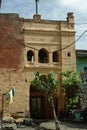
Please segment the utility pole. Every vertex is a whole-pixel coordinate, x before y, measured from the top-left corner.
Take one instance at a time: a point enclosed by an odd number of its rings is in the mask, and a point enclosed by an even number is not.
[[[36,6],[36,15],[38,15],[38,4],[39,0],[35,0]]]

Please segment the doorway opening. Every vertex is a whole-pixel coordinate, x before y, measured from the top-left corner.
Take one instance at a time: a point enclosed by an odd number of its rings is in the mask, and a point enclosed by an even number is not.
[[[30,114],[31,118],[36,119],[41,119],[45,118],[45,99],[44,92],[39,91],[36,87],[32,86],[30,86]]]

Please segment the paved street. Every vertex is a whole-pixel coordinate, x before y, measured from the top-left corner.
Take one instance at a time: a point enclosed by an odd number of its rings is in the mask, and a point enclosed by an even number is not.
[[[87,130],[87,121],[86,123],[80,122],[67,122],[61,121],[59,122],[60,128],[60,130]],[[42,121],[44,122],[40,123],[40,127],[43,127],[49,130],[55,130],[55,123],[52,121],[48,121],[46,122]],[[19,130],[35,130],[35,127],[32,126],[31,128],[29,124],[29,126],[22,125],[24,126],[19,126],[21,127],[16,129]],[[0,123],[0,128],[1,126],[1,121]],[[38,128],[37,130],[39,130]],[[0,129],[1,130],[1,127]]]
[[[67,123],[64,122],[60,123],[60,126],[61,130],[87,130],[87,124],[85,123]]]
[[[75,123],[64,122],[60,122],[60,130],[87,130],[87,123],[77,123],[79,122]],[[44,124],[45,128],[53,130],[55,130],[54,126],[55,128],[55,126],[53,122],[46,122],[41,125],[43,126]],[[29,127],[25,127],[27,128],[19,128],[16,130],[34,130],[36,129]]]

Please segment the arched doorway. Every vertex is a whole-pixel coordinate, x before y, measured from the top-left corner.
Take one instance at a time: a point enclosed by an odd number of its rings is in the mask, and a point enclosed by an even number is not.
[[[53,119],[53,114],[52,107],[48,100],[48,94],[47,96],[46,92],[44,92],[38,89],[34,86],[30,85],[30,118],[37,119]],[[58,116],[58,95],[54,95],[54,103],[57,116]]]

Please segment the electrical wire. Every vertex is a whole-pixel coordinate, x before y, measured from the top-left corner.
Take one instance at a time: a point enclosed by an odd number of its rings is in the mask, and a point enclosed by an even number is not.
[[[20,41],[13,36],[12,37],[4,27],[0,25],[0,26],[8,36],[9,36],[13,39],[24,47],[27,47],[35,50],[39,50],[37,49],[32,47],[24,44],[24,43]]]
[[[79,37],[81,35],[77,35],[74,37]],[[82,35],[85,37],[87,37],[87,35]]]
[[[1,29],[3,29],[5,33],[13,39],[17,41],[19,44],[20,42],[20,46],[21,45],[24,47],[30,48],[35,50],[39,51],[39,49],[37,49],[28,45],[26,45],[22,42],[17,39],[9,34],[7,30],[2,26],[0,24]],[[75,41],[65,47],[55,51],[60,51],[64,50],[69,47],[71,46],[81,39],[81,38],[87,31],[86,29]],[[48,51],[50,52],[48,53],[54,53],[52,52]]]
[[[75,23],[75,25],[87,25],[87,23]]]
[[[76,43],[76,42],[80,40],[80,39],[87,31],[86,29],[76,40],[67,46],[57,51],[60,51],[65,49],[71,46]]]

